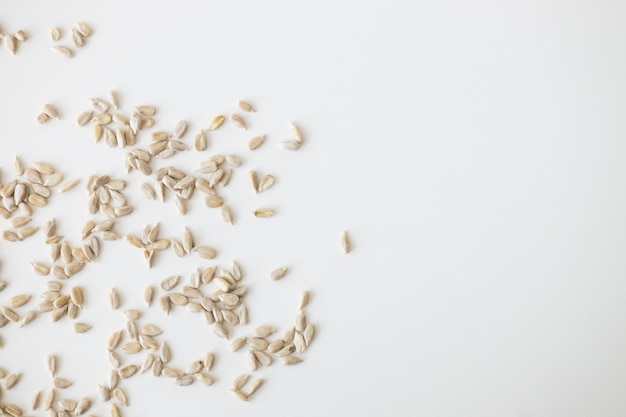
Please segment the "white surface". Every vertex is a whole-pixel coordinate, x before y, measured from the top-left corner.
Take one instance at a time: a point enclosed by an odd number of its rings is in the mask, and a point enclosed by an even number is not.
[[[208,154],[237,151],[246,161],[224,193],[237,213],[237,225],[229,228],[197,198],[188,217],[177,216],[174,207],[144,200],[138,189],[142,176],[131,174],[129,195],[137,213],[121,221],[118,230],[138,233],[145,224],[161,220],[164,236],[178,235],[189,224],[204,243],[218,247],[221,266],[239,259],[246,271],[252,325],[268,323],[285,328],[295,316],[299,292],[308,288],[314,293],[308,313],[320,331],[303,364],[289,369],[278,365],[256,373],[268,380],[251,403],[241,403],[227,392],[231,379],[245,370],[245,359],[212,334],[200,318],[181,310],[167,318],[156,308],[147,317],[166,328],[177,366],[184,367],[210,349],[218,354],[215,386],[174,387],[171,381],[144,375],[125,382],[133,404],[123,415],[300,415],[418,416],[615,417],[626,414],[625,257],[625,99],[624,2],[598,1],[289,2],[285,1],[183,2],[4,2],[0,7],[2,30],[24,29],[32,36],[15,57],[0,48],[0,162],[6,179],[16,152],[27,162],[46,159],[72,178],[101,172],[121,176],[123,151],[93,144],[88,130],[76,127],[75,117],[88,106],[87,98],[118,89],[126,112],[137,104],[153,104],[159,107],[156,129],[171,129],[180,118],[193,123],[187,141],[216,114],[234,112],[237,99],[247,98],[259,107],[245,133],[231,126],[213,136]],[[106,382],[105,342],[110,332],[124,325],[124,317],[106,308],[106,292],[114,285],[124,294],[124,308],[140,307],[143,287],[172,273],[190,274],[198,258],[180,260],[170,253],[159,258],[153,271],[145,269],[140,252],[123,241],[105,245],[102,259],[70,282],[88,288],[88,303],[81,319],[96,326],[88,335],[75,335],[68,320],[53,324],[44,316],[22,331],[13,326],[0,330],[6,345],[0,352],[0,366],[24,372],[23,381],[4,398],[26,406],[35,390],[50,388],[44,357],[51,352],[62,354],[61,374],[76,381],[67,397],[95,396],[97,384]],[[0,241],[3,265],[0,274],[12,284],[0,297],[2,303],[19,291],[41,292],[45,280],[31,274],[28,261],[47,258],[41,235],[19,246]],[[55,215],[64,234],[74,241],[88,215],[83,187],[55,200],[35,216],[38,225]],[[96,33],[74,59],[66,60],[50,52],[49,27],[59,24],[67,29],[79,19],[92,24]],[[252,168],[276,174],[278,184],[264,195],[254,196],[247,186],[245,173]],[[302,124],[308,142],[297,154],[279,150],[274,142],[288,137],[290,119]],[[39,126],[33,121],[46,101],[59,105],[64,119]],[[278,208],[277,218],[266,221],[252,219],[246,212],[262,204]],[[244,141],[258,133],[268,133],[268,143],[255,154],[244,150]],[[338,237],[344,228],[351,232],[355,251],[346,257],[338,252]],[[270,282],[265,274],[278,265],[289,265],[293,271],[282,282]],[[177,166],[194,167],[200,157],[194,152],[170,161]],[[93,414],[109,415],[100,403]]]

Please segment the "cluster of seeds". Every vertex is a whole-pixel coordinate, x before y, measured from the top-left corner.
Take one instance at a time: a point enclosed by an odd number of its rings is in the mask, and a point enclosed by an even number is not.
[[[61,119],[60,114],[57,108],[51,104],[45,104],[43,110],[43,112],[38,115],[37,118],[37,122],[40,123],[45,123],[49,121],[49,120],[53,118],[59,120]]]
[[[51,263],[33,261],[30,266],[38,276],[51,276],[38,308],[22,314],[19,310],[31,301],[31,295],[14,295],[2,309],[0,327],[12,322],[26,325],[42,313],[49,313],[53,323],[68,316],[78,334],[88,332],[92,325],[76,321],[85,305],[85,291],[79,286],[65,288],[63,283],[100,257],[102,241],[115,241],[124,237],[132,246],[141,249],[148,266],[153,267],[157,252],[171,249],[179,257],[196,255],[203,260],[212,260],[219,255],[213,246],[199,245],[189,227],[185,227],[180,238],[160,236],[160,224],[147,225],[140,234],[120,233],[114,230],[117,218],[132,214],[134,210],[128,202],[126,181],[105,175],[91,175],[86,182],[88,212],[94,216],[103,215],[106,220],[87,220],[80,233],[80,244],[74,246],[58,232],[56,218],[43,225],[45,243],[49,246]],[[220,210],[221,218],[228,224],[234,224],[234,214],[219,193],[220,189],[227,186],[236,169],[243,165],[242,158],[235,154],[214,154],[200,162],[193,175],[175,166],[152,167],[157,161],[172,158],[191,149],[182,141],[188,129],[187,121],[180,121],[171,132],[160,131],[151,133],[152,142],[145,150],[137,147],[138,132],[153,127],[157,109],[152,106],[138,106],[129,118],[119,113],[119,95],[112,91],[107,99],[91,98],[92,109],[77,117],[80,127],[92,123],[96,142],[103,140],[110,146],[119,148],[134,147],[126,153],[126,174],[137,171],[155,181],[141,184],[141,190],[147,198],[167,202],[171,194],[181,215],[187,212],[186,202],[192,198],[196,189],[203,193],[206,207]],[[171,350],[161,329],[154,323],[141,324],[143,314],[139,309],[125,309],[126,327],[110,335],[106,350],[111,368],[107,383],[99,385],[100,400],[110,403],[111,417],[120,417],[130,401],[122,381],[150,370],[153,376],[171,378],[177,386],[186,386],[198,382],[211,387],[216,380],[212,372],[215,356],[211,351],[184,369],[173,365]],[[248,287],[242,284],[244,273],[239,263],[234,260],[229,267],[214,265],[197,267],[184,283],[182,274],[162,278],[159,285],[148,284],[143,294],[148,309],[156,302],[167,316],[180,309],[199,314],[218,337],[228,341],[237,327],[249,324],[249,311],[245,301]],[[276,337],[278,327],[267,325],[257,326],[252,334],[230,341],[232,352],[246,350],[245,362],[252,373],[278,362],[288,365],[300,364],[314,337],[316,327],[308,321],[305,310],[311,295],[306,291],[302,294],[294,324],[283,331],[283,337]],[[17,157],[14,170],[20,178],[0,186],[0,213],[17,230],[5,230],[3,237],[7,240],[17,242],[37,232],[40,228],[30,225],[33,207],[45,207],[52,189],[64,180],[49,164],[39,163],[27,169]],[[56,392],[72,385],[71,381],[56,376],[56,356],[50,355],[47,364],[53,377],[53,387],[44,402],[44,407],[58,417],[78,416],[87,411],[93,402],[90,398],[74,399],[56,398]],[[196,135],[195,148],[200,153],[209,148],[208,136],[229,120],[244,131],[249,126],[242,116],[233,113],[228,117],[220,114]],[[234,379],[231,390],[239,398],[248,402],[265,381],[246,373]],[[277,182],[273,175],[249,171],[249,181],[255,193],[265,192]],[[292,123],[291,129],[294,139],[277,143],[287,150],[298,150],[304,141],[298,126]],[[123,303],[118,289],[111,288],[109,302],[112,310],[119,310]],[[260,135],[246,141],[247,150],[256,150],[266,142],[266,135]],[[278,281],[288,275],[288,267],[279,267],[269,273],[270,280]],[[274,217],[275,209],[258,208],[250,211],[256,218]],[[59,111],[48,105],[43,110],[47,118],[59,118]],[[77,178],[58,187],[61,193],[73,188],[81,181]],[[20,417],[22,412],[2,404],[4,414]],[[255,107],[240,100],[238,106],[243,112],[256,112]],[[345,231],[341,240],[342,250],[347,253],[351,248]],[[33,410],[39,406],[41,392],[33,398]],[[12,217],[18,209],[24,213],[22,217]],[[0,280],[0,292],[7,285]]]
[[[21,29],[16,31],[16,32],[12,34],[8,33],[3,33],[0,29],[0,42],[3,42],[5,46],[11,53],[11,54],[15,55],[18,50],[21,43],[25,42],[28,38],[27,34]]]
[[[41,162],[36,163],[31,167],[26,168],[19,157],[15,157],[14,168],[17,178],[3,185],[0,181],[0,196],[2,200],[0,206],[0,215],[6,219],[11,218],[19,209],[23,215],[21,218],[14,218],[12,222],[13,228],[23,228],[16,231],[7,230],[3,231],[3,239],[14,242],[21,241],[37,232],[38,228],[30,226],[26,227],[31,221],[30,217],[33,213],[33,207],[45,207],[52,195],[52,191],[63,179],[63,175],[55,170],[50,164]]]
[[[22,408],[15,404],[9,403],[3,401],[4,397],[3,392],[11,389],[18,384],[21,378],[22,374],[20,373],[13,373],[9,374],[5,369],[0,368],[0,411],[1,415],[5,416],[20,417],[24,414]]]
[[[110,147],[118,147],[122,148],[133,146],[137,143],[137,136],[140,130],[150,128],[156,123],[152,117],[158,112],[154,106],[144,105],[137,106],[130,117],[118,112],[120,109],[119,97],[116,91],[110,91],[108,100],[100,98],[92,98],[90,99],[93,110],[88,110],[80,114],[77,120],[78,126],[85,126],[93,122],[93,136],[97,144],[102,140]]]
[[[81,48],[86,44],[87,40],[93,33],[93,29],[87,24],[83,22],[77,22],[76,26],[71,29],[71,38],[73,43],[76,48]],[[71,58],[75,55],[74,49],[66,45],[60,45],[56,44],[51,48],[61,55],[67,58]],[[50,36],[53,42],[57,43],[63,38],[64,30],[59,27],[53,27],[50,32]]]

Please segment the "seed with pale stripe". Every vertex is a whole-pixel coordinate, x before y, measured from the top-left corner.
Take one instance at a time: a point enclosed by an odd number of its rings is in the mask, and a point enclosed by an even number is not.
[[[255,217],[262,218],[269,218],[273,217],[274,214],[274,210],[269,208],[261,208],[254,210],[254,212],[253,213]]]
[[[59,377],[53,379],[53,385],[57,388],[61,389],[65,389],[74,384],[73,383],[73,382],[67,379],[63,378],[57,378]]]
[[[270,278],[275,281],[281,279],[286,276],[286,275],[288,271],[288,267],[282,267],[274,270],[270,273]]]
[[[247,129],[247,125],[244,119],[240,116],[236,114],[232,114],[231,117],[231,119],[235,124],[237,126],[244,129]]]

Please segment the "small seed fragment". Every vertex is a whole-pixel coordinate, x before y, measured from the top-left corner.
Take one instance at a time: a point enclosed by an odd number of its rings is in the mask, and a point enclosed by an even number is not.
[[[273,217],[274,213],[273,209],[267,208],[262,208],[258,209],[255,209],[253,213],[255,217],[262,218],[269,218]]]
[[[341,247],[342,251],[346,254],[350,252],[351,250],[351,243],[347,233],[347,231],[344,231],[341,236]]]

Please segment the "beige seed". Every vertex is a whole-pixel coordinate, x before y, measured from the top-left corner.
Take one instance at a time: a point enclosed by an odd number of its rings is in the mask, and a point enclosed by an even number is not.
[[[56,376],[57,364],[57,358],[54,354],[49,354],[47,357],[47,367],[49,372],[53,378]]]
[[[79,401],[78,402],[74,411],[75,416],[81,415],[88,411],[92,404],[90,399],[88,398],[84,398]]]
[[[196,378],[192,375],[184,375],[177,377],[175,381],[175,384],[179,386],[187,386],[193,384],[196,380]]]
[[[259,182],[258,189],[259,193],[266,190],[270,188],[275,182],[275,178],[271,175],[264,175]]]
[[[263,326],[258,326],[255,330],[255,336],[263,338],[268,337],[275,333],[277,329],[271,326],[265,325],[261,325]]]
[[[58,120],[60,119],[60,115],[58,110],[54,105],[50,104],[45,104],[44,107],[44,113],[51,118],[54,118]]]
[[[111,417],[122,417],[121,410],[120,412],[119,408],[114,404],[111,405],[111,409],[110,411]]]
[[[21,240],[25,239],[35,234],[39,229],[39,227],[26,227],[20,230],[19,230],[17,234],[20,239]]]
[[[59,191],[59,192],[63,193],[68,191],[74,188],[80,183],[80,179],[76,179],[67,182],[60,186]]]
[[[270,274],[270,278],[275,281],[279,280],[286,276],[286,275],[288,271],[288,267],[283,267],[273,270]]]
[[[120,370],[119,375],[124,379],[130,378],[132,376],[136,374],[139,369],[138,366],[134,365],[128,365]]]
[[[217,251],[213,248],[206,246],[200,246],[193,249],[193,252],[197,253],[201,258],[206,259],[214,259],[217,255]]]
[[[299,310],[301,310],[303,309],[308,305],[310,297],[310,293],[307,291],[303,291],[300,302],[299,306]]]
[[[141,185],[141,189],[145,197],[154,200],[156,200],[156,192],[152,186],[148,183],[144,183]]]
[[[37,115],[36,121],[41,124],[46,123],[50,118],[51,117],[44,112],[41,113]]]
[[[244,401],[249,401],[249,399],[248,395],[238,390],[232,390],[230,391],[240,399]]]
[[[250,374],[242,374],[235,378],[232,382],[231,386],[233,390],[240,390],[248,381],[250,377]]]
[[[75,322],[74,327],[75,332],[80,334],[88,332],[92,327],[91,325],[84,323],[76,323]]]
[[[14,310],[9,307],[4,306],[1,308],[3,316],[10,321],[15,323],[19,321],[20,320],[20,316]]]
[[[213,365],[215,361],[215,357],[214,353],[211,352],[207,352],[205,355],[204,361],[205,369],[206,367],[207,372],[211,372]]]
[[[184,250],[188,254],[190,254],[195,245],[194,246],[194,241],[193,236],[190,230],[186,227],[185,228],[182,242]]]
[[[5,34],[3,38],[5,45],[10,52],[14,55],[15,55],[17,48],[17,42],[14,36],[9,34]]]
[[[197,380],[202,383],[208,386],[212,386],[215,381],[215,379],[210,375],[206,373],[199,373],[195,375]]]
[[[252,396],[263,384],[265,379],[259,378],[251,384],[250,388],[247,394],[248,396]]]
[[[274,353],[278,352],[282,348],[284,344],[282,340],[281,339],[277,339],[269,344],[267,349],[269,353]]]
[[[120,344],[122,340],[124,334],[123,330],[119,330],[121,331],[114,332],[110,337],[107,344],[108,348],[113,350],[117,348]]]
[[[111,393],[113,398],[123,405],[128,407],[129,403],[128,397],[125,391],[119,387],[114,388]]]
[[[53,27],[50,34],[51,38],[53,41],[57,41],[61,39],[62,35],[62,29],[58,27]]]
[[[8,390],[15,386],[19,381],[21,378],[22,374],[20,373],[16,373],[8,375],[4,381],[4,388]]]
[[[165,342],[161,342],[160,348],[161,350],[160,357],[163,362],[164,363],[168,363],[171,359],[171,351],[169,345]]]
[[[205,130],[201,130],[200,133],[197,134],[195,138],[195,147],[196,151],[205,151],[208,147],[208,137]]]
[[[52,388],[46,397],[46,398],[44,402],[44,410],[49,410],[51,409],[55,399],[56,391],[53,389]]]
[[[62,410],[70,411],[70,412],[75,410],[77,403],[76,401],[69,399],[61,399],[57,401],[57,406]]]
[[[341,236],[341,242],[340,240],[342,252],[346,254],[350,252],[352,246],[350,240],[348,236],[347,231],[344,231]]]
[[[181,277],[180,275],[174,275],[176,276],[171,276],[163,280],[160,285],[163,290],[165,291],[169,291],[176,287],[179,284]]]
[[[157,112],[157,111],[156,107],[147,105],[141,105],[143,106],[139,106],[136,108],[138,112],[142,115],[147,116],[154,116]]]
[[[30,301],[31,297],[30,295],[17,295],[19,296],[15,296],[10,299],[10,306],[13,308],[17,308],[22,306],[26,304]]]
[[[239,108],[244,111],[249,112],[256,112],[256,109],[249,103],[245,101],[241,100],[239,100],[238,103]]]
[[[223,206],[220,206],[220,211],[222,218],[223,219],[225,223],[232,225],[234,223],[232,213],[229,207],[225,205],[221,205]]]
[[[129,354],[135,354],[141,351],[142,347],[140,343],[136,342],[130,342],[123,345],[122,345],[121,349],[124,353]]]
[[[300,142],[293,140],[289,140],[291,141],[283,141],[278,143],[278,145],[284,149],[294,151],[298,150],[300,148],[301,144]]]
[[[239,323],[243,325],[244,325],[248,323],[248,311],[246,305],[242,303],[240,307],[239,314]]]
[[[306,314],[301,309],[296,317],[295,323],[295,327],[298,332],[303,331],[306,326],[307,322]]]
[[[84,296],[82,288],[77,286],[78,287],[73,287],[70,292],[71,299],[72,301],[77,307],[82,308],[83,306],[84,300]]]
[[[171,302],[169,297],[167,296],[163,296],[159,298],[159,302],[162,310],[167,314],[169,315],[169,314],[171,310]]]
[[[231,116],[231,120],[235,123],[236,126],[245,129],[247,129],[247,125],[244,119],[240,116],[236,114],[232,114]]]
[[[52,49],[58,53],[66,58],[72,58],[74,54],[73,50],[65,46],[64,46],[56,45],[58,46],[53,46]]]
[[[273,217],[274,213],[273,209],[267,208],[262,208],[258,209],[255,209],[253,213],[255,217],[260,218],[269,218]]]
[[[259,362],[253,350],[249,350],[247,353],[247,358],[248,366],[251,371],[253,371],[257,370],[260,366]]]
[[[77,22],[77,29],[81,34],[82,36],[87,37],[91,36],[93,32],[93,30],[90,25],[87,24],[81,21]]]
[[[26,312],[22,318],[20,322],[19,327],[22,328],[29,324],[30,323],[38,316],[38,312],[35,310],[31,310],[27,312]]]
[[[295,137],[297,142],[301,144],[303,143],[303,136],[301,130],[298,125],[293,122],[291,122],[291,129],[292,133]]]
[[[159,327],[153,324],[144,324],[141,329],[143,334],[153,337],[162,334],[163,332]]]
[[[215,130],[219,128],[224,122],[225,121],[225,117],[222,115],[218,115],[212,120],[208,128],[208,130]]]
[[[67,379],[63,378],[57,378],[59,377],[53,379],[53,385],[57,388],[61,389],[65,389],[74,384],[73,383],[73,382]]]
[[[259,147],[263,145],[266,139],[266,135],[261,135],[263,136],[257,136],[249,140],[247,145],[250,151],[251,150],[255,150],[259,148]]]
[[[283,360],[283,364],[286,365],[295,365],[300,363],[304,360],[299,357],[295,356],[288,356],[290,357],[285,357]]]
[[[182,120],[180,121],[179,121],[174,129],[174,135],[179,139],[183,137],[187,130],[188,126],[187,122]]]
[[[295,351],[298,353],[303,353],[306,349],[306,343],[302,334],[298,332],[294,335],[294,340],[293,342],[295,347]]]
[[[77,124],[82,127],[83,126],[87,125],[89,123],[93,120],[94,112],[92,111],[86,111],[82,113],[81,113],[77,119]]]
[[[120,305],[120,298],[119,294],[115,288],[112,288],[109,295],[109,300],[111,308],[114,310],[118,309]]]
[[[36,410],[39,408],[41,397],[41,391],[37,391],[35,395],[33,397],[31,401],[31,406],[32,410]]]
[[[150,307],[153,301],[154,297],[154,287],[155,286],[149,285],[145,288],[144,293],[144,300],[146,303],[147,307]]]

